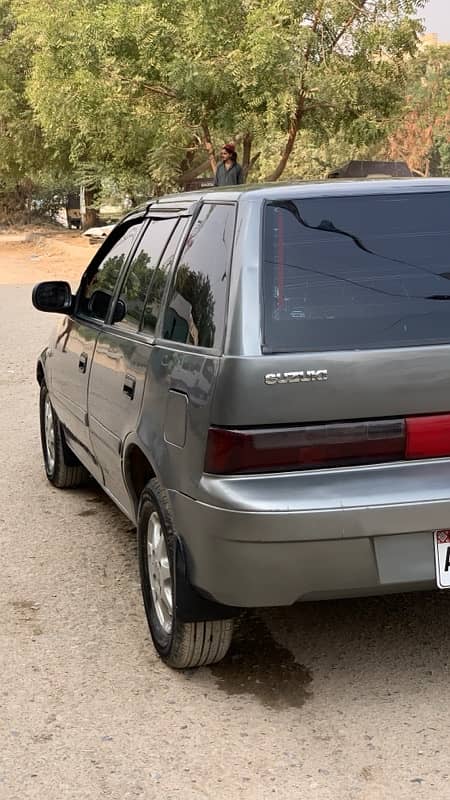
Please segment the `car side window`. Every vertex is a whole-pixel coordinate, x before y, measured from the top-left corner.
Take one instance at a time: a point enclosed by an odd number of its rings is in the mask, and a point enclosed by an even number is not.
[[[88,273],[81,285],[78,312],[84,316],[97,320],[105,320],[120,272],[127,259],[142,226],[142,220],[138,220],[126,227],[123,233],[92,272]]]
[[[223,335],[229,271],[234,231],[235,206],[230,204],[221,204],[205,203],[188,236],[179,260],[174,284],[171,291],[165,313],[162,336],[166,339],[207,348],[220,346]]]
[[[185,217],[179,219],[160,261],[154,272],[152,280],[147,297],[143,323],[143,329],[149,333],[154,334],[160,313],[161,305],[164,292],[171,273],[171,270],[178,247],[186,227],[189,218]]]
[[[115,326],[128,330],[138,331],[149,288],[155,281],[159,262],[167,244],[177,224],[177,218],[167,218],[165,219],[154,219],[150,221],[136,249],[119,295],[115,316],[119,317]]]

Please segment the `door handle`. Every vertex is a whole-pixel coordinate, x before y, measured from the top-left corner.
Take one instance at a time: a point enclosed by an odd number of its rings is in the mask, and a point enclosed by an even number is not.
[[[124,379],[123,388],[123,392],[131,399],[133,399],[135,390],[136,383],[136,379],[132,375],[126,374]]]
[[[86,371],[88,359],[87,353],[82,352],[79,359],[78,366],[79,370],[83,373],[87,372]]]

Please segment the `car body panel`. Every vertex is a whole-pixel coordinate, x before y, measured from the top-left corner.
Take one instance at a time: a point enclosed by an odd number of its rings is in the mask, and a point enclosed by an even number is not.
[[[432,588],[435,581],[432,529],[446,523],[450,516],[449,499],[434,503],[414,503],[389,507],[384,504],[373,508],[364,505],[359,508],[342,509],[338,507],[325,512],[320,509],[305,513],[292,511],[268,512],[242,512],[209,506],[179,493],[169,493],[177,524],[183,523],[183,538],[188,558],[189,574],[194,585],[207,596],[225,604],[244,607],[289,605],[298,601],[323,598],[360,596]],[[345,537],[341,535],[342,530],[352,534]]]
[[[105,485],[127,511],[131,513],[130,496],[124,481],[122,465],[122,456],[123,442],[130,432],[136,429],[141,409],[148,362],[150,357],[151,345],[124,335],[117,331],[106,328],[100,332],[96,346],[89,382],[89,392],[88,409],[91,445],[96,458],[103,467]],[[131,396],[125,392],[127,380],[134,388]]]
[[[221,364],[220,381],[229,388],[227,393],[217,392],[211,414],[214,424],[229,426],[244,426],[310,423],[325,421],[365,419],[448,412],[450,408],[450,345],[439,345],[434,347],[390,349],[387,357],[386,350],[376,350],[267,355],[257,358],[223,357]],[[326,380],[300,380],[294,373],[304,373],[305,377],[326,371]],[[287,374],[284,383],[268,384],[265,376]],[[252,397],[251,405],[246,401],[250,393]],[[293,373],[292,383],[288,378]]]
[[[440,345],[294,353],[266,353],[262,347],[261,274],[261,227],[265,202],[289,198],[450,192],[450,179],[400,179],[390,180],[280,184],[185,193],[154,200],[139,213],[162,213],[177,207],[185,214],[204,200],[238,204],[228,296],[227,322],[222,347],[213,350],[160,339],[161,324],[154,337],[117,335],[107,323],[101,326],[89,386],[72,374],[54,377],[55,368],[60,372],[62,360],[43,367],[49,374],[51,395],[68,429],[81,423],[83,410],[76,423],[61,403],[62,381],[73,402],[88,413],[91,455],[103,466],[105,488],[131,519],[135,520],[138,498],[134,496],[127,465],[136,447],[144,456],[167,493],[175,527],[186,548],[190,582],[208,597],[233,606],[283,605],[302,600],[371,594],[429,588],[435,584],[433,529],[450,527],[450,458],[446,458],[244,475],[213,475],[205,473],[205,452],[209,425],[231,428],[286,427],[317,423],[399,418],[450,412],[450,342]],[[68,318],[66,330],[75,331],[79,344],[69,344],[74,362],[87,334],[78,321]],[[133,402],[121,391],[125,374],[131,374],[136,382]]]
[[[62,319],[52,338],[46,353],[46,377],[55,411],[67,432],[68,442],[73,450],[97,480],[103,480],[102,472],[91,450],[87,410],[88,387],[90,371],[99,327],[75,318],[67,316]]]
[[[218,370],[218,358],[198,353],[167,347],[156,343],[153,348],[149,362],[141,415],[137,429],[138,440],[144,453],[149,454],[149,459],[162,484],[167,490],[174,489],[193,495],[198,491],[198,485],[203,473],[204,449],[204,435],[209,423],[210,408]],[[185,398],[185,439],[183,447],[172,441],[167,434],[172,423],[167,418],[168,404],[174,391]],[[148,413],[148,409],[154,409],[156,413]]]

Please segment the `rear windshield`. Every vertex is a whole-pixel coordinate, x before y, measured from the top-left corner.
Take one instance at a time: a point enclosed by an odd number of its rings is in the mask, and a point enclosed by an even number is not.
[[[450,342],[450,192],[420,193],[299,199],[268,203],[265,209],[263,255],[264,352],[276,352],[382,348],[433,344]]]

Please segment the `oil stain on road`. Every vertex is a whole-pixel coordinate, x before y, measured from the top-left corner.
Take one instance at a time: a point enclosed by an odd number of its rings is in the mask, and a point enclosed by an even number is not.
[[[301,707],[312,694],[311,690],[312,674],[307,668],[295,661],[294,657],[290,651],[276,642],[272,636],[268,627],[260,618],[252,613],[247,613],[239,620],[230,650],[224,660],[210,668],[218,687],[229,695],[251,695],[270,708]]]

